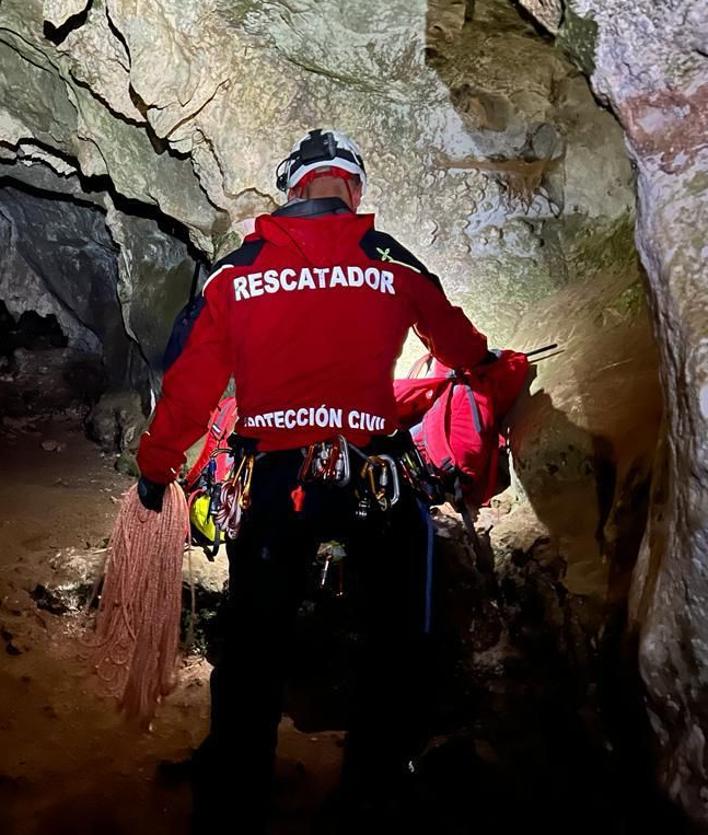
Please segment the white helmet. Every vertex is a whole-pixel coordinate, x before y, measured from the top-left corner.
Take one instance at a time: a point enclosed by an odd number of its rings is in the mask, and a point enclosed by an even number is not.
[[[319,128],[311,131],[294,145],[290,155],[279,164],[276,171],[276,186],[281,191],[286,192],[297,185],[306,174],[321,167],[337,168],[360,178],[363,192],[366,186],[366,174],[362,154],[357,144],[347,136],[337,131],[328,131],[324,132]]]

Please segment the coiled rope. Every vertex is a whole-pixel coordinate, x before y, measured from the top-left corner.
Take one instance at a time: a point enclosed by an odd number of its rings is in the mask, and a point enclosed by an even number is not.
[[[174,483],[166,488],[161,514],[146,510],[139,500],[136,485],[124,494],[109,543],[105,571],[105,579],[93,635],[87,641],[93,665],[108,691],[118,698],[120,709],[148,724],[159,701],[174,687],[179,640],[182,588],[182,569],[185,544],[189,536],[189,515],[183,489]]]

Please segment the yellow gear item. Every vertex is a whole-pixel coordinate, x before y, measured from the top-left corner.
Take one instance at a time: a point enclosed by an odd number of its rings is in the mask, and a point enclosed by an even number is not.
[[[203,494],[192,502],[190,514],[190,521],[193,527],[197,529],[208,541],[213,543],[218,533],[219,538],[219,542],[223,542],[221,533],[217,531],[213,517],[209,515],[210,499],[207,494]]]

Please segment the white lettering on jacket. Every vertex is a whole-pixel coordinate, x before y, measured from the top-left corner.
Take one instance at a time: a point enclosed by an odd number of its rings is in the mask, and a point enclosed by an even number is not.
[[[283,291],[287,292],[332,289],[340,287],[345,288],[366,288],[383,294],[396,295],[395,278],[392,272],[373,267],[363,268],[355,266],[342,267],[337,265],[330,268],[311,268],[304,267],[297,270],[290,268],[279,270],[272,269],[237,277],[233,280],[234,298],[237,302],[248,300],[267,294],[271,295]]]
[[[305,407],[284,409],[248,416],[241,416],[240,420],[245,428],[272,428],[290,430],[297,428],[313,427],[335,429],[342,429],[345,425],[351,429],[369,432],[384,432],[386,428],[386,422],[385,418],[364,411],[352,410],[344,414],[341,408],[330,407],[323,404],[319,407]]]

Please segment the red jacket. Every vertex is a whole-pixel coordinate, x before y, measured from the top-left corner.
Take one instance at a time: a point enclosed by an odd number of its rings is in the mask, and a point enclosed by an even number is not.
[[[137,458],[141,473],[149,479],[164,484],[174,479],[184,461],[184,452],[206,431],[208,420],[232,375],[236,382],[239,407],[238,434],[259,438],[260,450],[295,448],[341,433],[355,444],[365,445],[373,434],[390,434],[398,426],[392,385],[394,366],[411,326],[433,354],[449,367],[473,367],[485,356],[488,344],[459,308],[449,304],[436,277],[391,237],[374,229],[374,216],[342,211],[342,203],[336,211],[305,216],[276,213],[257,217],[255,231],[240,248],[217,264],[204,288],[202,305],[183,350],[164,376],[162,394],[148,431],[142,437]]]

